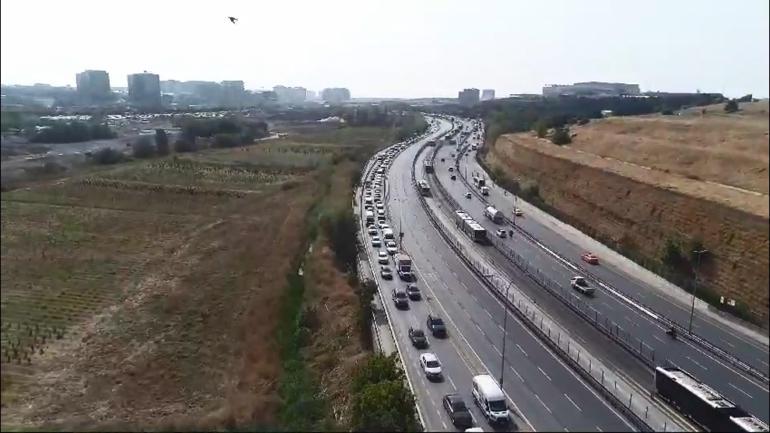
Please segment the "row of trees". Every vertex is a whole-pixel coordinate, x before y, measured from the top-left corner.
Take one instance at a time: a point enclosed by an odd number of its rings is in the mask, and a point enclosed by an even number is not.
[[[88,123],[77,121],[71,121],[69,122],[55,122],[41,129],[31,133],[30,141],[37,143],[66,143],[79,142],[100,139],[110,139],[117,136],[105,123]]]
[[[213,138],[215,146],[220,147],[233,147],[246,144],[250,144],[256,139],[267,137],[269,133],[267,123],[263,121],[246,119],[240,119],[228,117],[224,118],[199,118],[185,117],[174,121],[175,125],[181,127],[183,140],[192,142],[197,137]]]

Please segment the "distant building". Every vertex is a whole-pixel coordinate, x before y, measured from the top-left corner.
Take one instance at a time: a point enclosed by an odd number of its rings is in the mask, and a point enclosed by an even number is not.
[[[479,96],[479,89],[473,88],[469,88],[463,90],[458,93],[458,100],[460,105],[466,106],[470,106],[478,104],[480,99]]]
[[[300,104],[306,101],[308,96],[308,91],[303,87],[288,87],[280,85],[273,87],[273,90],[277,96],[278,102],[282,103],[293,104]]]
[[[242,108],[244,105],[244,101],[245,91],[244,82],[240,80],[234,81],[221,81],[222,93],[222,106],[230,108]]]
[[[142,108],[157,108],[161,106],[161,93],[159,75],[150,73],[144,72],[128,75],[128,95],[130,104]]]
[[[111,95],[109,76],[107,72],[102,70],[87,70],[76,74],[76,81],[78,98],[85,104],[92,104],[104,102],[110,99]]]
[[[596,97],[605,96],[640,95],[640,89],[638,84],[595,82],[585,82],[575,83],[571,85],[548,85],[543,87],[542,92],[543,96],[549,97],[564,96],[592,96]]]
[[[321,95],[322,100],[328,103],[340,103],[348,101],[351,99],[351,94],[347,88],[327,88],[322,90]]]
[[[493,89],[483,89],[481,95],[481,101],[486,101],[495,99],[495,90]]]

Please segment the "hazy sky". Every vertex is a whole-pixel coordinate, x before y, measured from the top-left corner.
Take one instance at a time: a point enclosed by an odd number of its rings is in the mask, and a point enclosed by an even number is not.
[[[183,1],[169,0],[91,1],[77,0],[1,0],[1,81],[5,84],[31,84],[40,81],[58,85],[75,84],[75,73],[87,69],[107,69],[113,86],[126,86],[126,74],[146,70],[160,74],[161,79],[244,80],[248,89],[269,88],[277,84],[298,85],[317,90],[325,87],[346,86],[355,97],[455,96],[462,87],[493,88],[499,97],[514,93],[538,93],[544,84],[594,80],[639,83],[642,90],[713,91],[736,97],[746,93],[768,97],[768,0],[541,0],[535,1],[513,0],[354,0],[250,0]],[[235,15],[241,20],[234,26],[225,17]]]

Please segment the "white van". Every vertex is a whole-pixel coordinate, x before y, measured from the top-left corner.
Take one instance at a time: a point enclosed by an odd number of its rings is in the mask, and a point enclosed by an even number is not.
[[[488,375],[478,375],[473,378],[473,386],[472,393],[474,401],[490,423],[507,423],[509,420],[509,412],[507,406],[505,397],[501,389],[494,379]]]

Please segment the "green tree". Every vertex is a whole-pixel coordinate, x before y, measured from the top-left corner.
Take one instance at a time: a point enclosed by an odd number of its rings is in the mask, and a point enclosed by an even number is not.
[[[323,222],[323,226],[331,244],[332,249],[335,253],[335,257],[338,266],[342,271],[351,272],[356,272],[356,261],[358,256],[357,233],[358,225],[354,214],[347,208],[325,218]]]
[[[219,133],[214,135],[214,146],[221,148],[230,148],[239,146],[241,143],[241,136],[237,133]]]
[[[354,395],[352,409],[352,426],[355,431],[377,432],[382,431],[392,431],[396,432],[419,431],[419,425],[416,418],[414,398],[411,392],[407,389],[402,380],[388,380],[366,385],[362,390]]]
[[[351,387],[354,392],[361,392],[366,385],[386,381],[404,381],[404,376],[403,371],[398,368],[395,353],[388,356],[382,355],[376,355],[369,357],[365,363],[358,367],[354,375]]]
[[[156,150],[150,138],[146,136],[142,136],[133,144],[132,151],[134,157],[139,158],[148,158],[154,156]]]
[[[545,138],[547,134],[548,128],[547,124],[544,121],[540,120],[535,125],[535,130],[538,138]]]
[[[122,161],[125,157],[123,153],[119,151],[112,148],[106,147],[107,148],[102,148],[93,153],[93,161],[99,164],[105,164],[105,165],[118,163]]]
[[[730,113],[737,112],[739,109],[738,103],[734,100],[730,100],[725,104],[724,109],[725,112]]]
[[[551,142],[557,145],[562,145],[569,144],[571,141],[569,130],[567,127],[556,127],[551,137]]]
[[[155,142],[158,155],[168,155],[170,150],[169,145],[169,140],[167,135],[164,129],[158,128],[155,132]]]
[[[194,138],[192,139],[184,138],[184,137],[176,140],[174,144],[174,151],[178,153],[193,152],[197,151],[198,149],[197,145]]]

